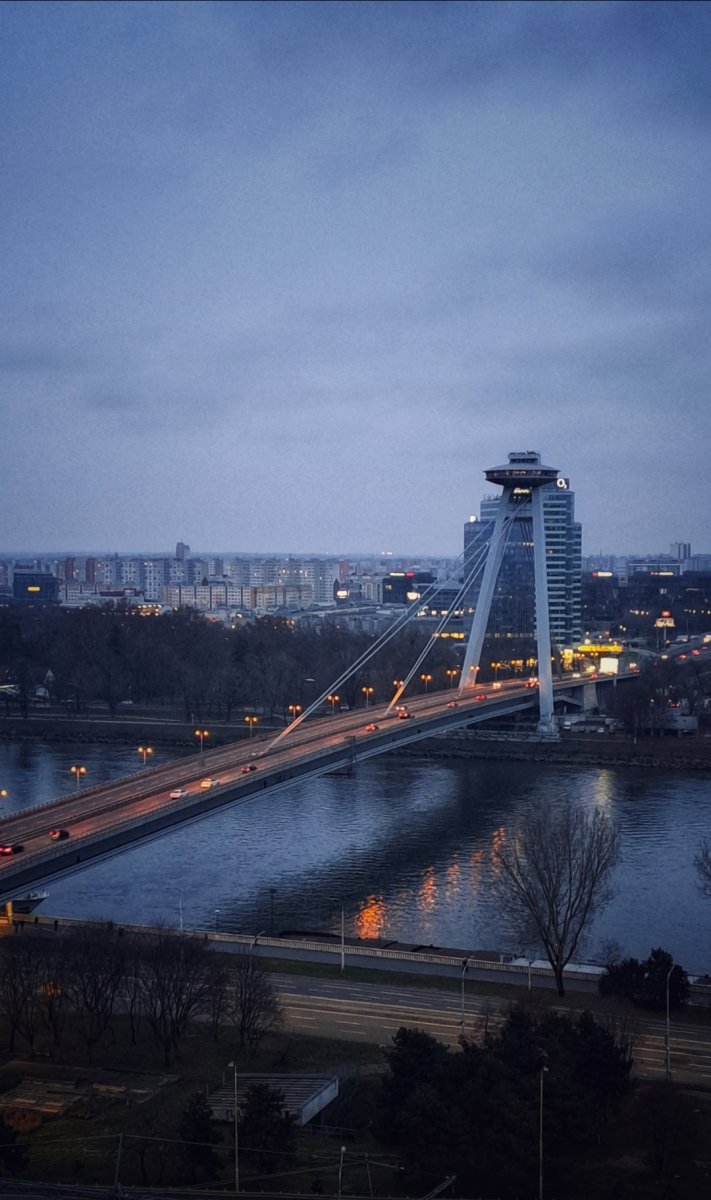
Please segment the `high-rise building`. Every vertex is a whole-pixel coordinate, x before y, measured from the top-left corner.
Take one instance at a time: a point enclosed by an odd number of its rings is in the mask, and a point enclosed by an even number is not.
[[[580,641],[582,635],[581,594],[582,540],[581,526],[574,518],[574,493],[567,478],[559,477],[541,488],[546,542],[546,559],[551,641],[556,648],[570,647]],[[532,522],[529,514],[515,518],[510,528],[493,596],[486,636],[527,641],[535,637],[535,599]],[[479,520],[472,515],[464,525],[464,578],[475,568],[480,553],[491,537],[500,499],[497,495],[482,499]],[[478,598],[481,574],[473,579],[467,593],[466,603],[475,607]]]

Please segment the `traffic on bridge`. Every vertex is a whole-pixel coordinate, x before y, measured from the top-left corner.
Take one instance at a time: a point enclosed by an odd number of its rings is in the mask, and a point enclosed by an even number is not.
[[[439,733],[515,713],[538,704],[537,689],[530,681],[513,680],[470,688],[461,694],[448,690],[426,694],[399,705],[379,705],[298,721],[270,742],[243,741],[137,773],[107,785],[84,789],[0,820],[0,900],[9,901],[34,885],[74,873],[100,858],[115,855],[127,847],[158,836],[173,827],[204,817],[219,808],[243,803],[289,786],[293,781],[336,770]],[[583,679],[554,685],[566,693],[587,684]]]

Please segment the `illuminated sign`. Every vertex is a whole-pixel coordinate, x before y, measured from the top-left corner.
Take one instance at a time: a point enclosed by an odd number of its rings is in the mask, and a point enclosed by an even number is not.
[[[603,654],[610,655],[623,653],[623,646],[619,643],[609,642],[611,643],[584,643],[577,648],[577,654],[599,655]]]
[[[28,585],[26,590],[30,593],[40,593],[41,589],[39,586],[33,585]]]
[[[569,483],[567,479],[562,477],[556,478],[556,485],[559,489],[563,490],[567,490],[569,486]]]

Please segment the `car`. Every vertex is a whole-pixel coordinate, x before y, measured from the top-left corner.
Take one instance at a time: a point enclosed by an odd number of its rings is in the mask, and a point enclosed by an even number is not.
[[[207,790],[218,786],[218,780],[211,778],[206,778],[200,781],[200,788]]]
[[[411,714],[408,709],[402,706],[399,706],[396,711],[399,719],[407,719],[411,718]]]
[[[68,830],[59,828],[49,830],[49,839],[57,841],[67,839],[70,835]]]
[[[459,705],[457,701],[450,701],[452,702],[448,702],[447,707],[450,708],[455,708]]]
[[[379,726],[374,723],[370,723],[366,725],[365,730],[367,732],[374,732],[378,730]]]
[[[182,797],[187,794],[186,789],[179,787],[170,791],[169,796],[172,799],[177,799]]]
[[[536,677],[532,677],[527,679],[525,683],[525,688],[536,688],[538,685],[538,680]]]
[[[241,773],[246,774],[255,771],[257,768],[256,764],[252,763],[242,765],[241,769]]]
[[[486,701],[487,699],[487,695],[483,693],[481,693],[476,696],[476,701],[480,702],[482,701]]]
[[[22,852],[25,847],[21,844],[0,844],[0,855],[7,856],[13,855]]]
[[[494,682],[492,685],[492,689],[495,690],[501,690],[502,686],[502,682]]]

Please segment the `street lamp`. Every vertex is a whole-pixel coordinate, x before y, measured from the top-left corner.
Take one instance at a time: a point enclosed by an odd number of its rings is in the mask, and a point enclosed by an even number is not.
[[[450,688],[454,686],[454,681],[459,672],[457,669],[446,669],[445,674],[449,681]]]
[[[302,711],[302,706],[297,704],[292,704],[288,706],[288,710],[291,715],[292,722],[296,720],[299,715]]]
[[[344,902],[333,896],[329,898],[340,904],[341,914],[341,927],[340,931],[341,935],[340,958],[340,968],[343,973],[345,969],[345,917]]]
[[[214,911],[215,919],[215,933],[219,933],[219,919],[220,909],[216,907]]]
[[[498,671],[503,665],[501,661],[493,661],[490,665],[494,672],[494,677],[495,681],[498,680]]]
[[[83,765],[73,765],[68,769],[75,777],[77,790],[79,790],[82,778],[87,774],[88,768]]]
[[[548,1067],[542,1064],[540,1070],[539,1101],[539,1200],[543,1200],[543,1119],[544,1073],[548,1072]]]
[[[209,731],[205,729],[196,729],[195,732],[195,736],[199,738],[200,744],[200,754],[202,755],[204,747],[204,739],[210,736]]]
[[[255,715],[246,715],[244,718],[244,722],[248,724],[250,740],[252,739],[254,725],[259,722],[259,717]]]
[[[337,694],[329,694],[327,697],[327,701],[331,704],[332,716],[335,716],[335,708],[336,704],[340,701],[340,696]]]
[[[137,748],[137,752],[142,755],[143,761],[143,766],[146,767],[147,758],[154,753],[153,747],[148,746],[140,746]]]
[[[365,697],[365,703],[366,709],[369,705],[369,702],[374,693],[374,688],[371,686],[362,686],[361,691]]]
[[[234,1107],[234,1135],[235,1157],[235,1193],[239,1193],[239,1152],[238,1129],[238,1110],[237,1097],[238,1093],[237,1086],[237,1061],[229,1061],[228,1066],[233,1067],[234,1077],[234,1097],[233,1101]]]
[[[665,1073],[667,1082],[671,1081],[670,1040],[670,979],[676,964],[672,964],[666,976],[666,1017],[665,1040]]]
[[[463,1038],[465,1035],[465,975],[468,970],[469,963],[471,960],[471,955],[463,961],[461,976],[461,1034]]]
[[[2,799],[7,798],[9,794],[7,789],[0,789],[0,799]]]
[[[429,684],[432,680],[432,675],[428,673],[423,673],[420,677],[422,682],[424,682],[425,686],[425,691],[427,694]]]
[[[270,936],[273,936],[274,932],[274,899],[277,889],[273,887],[269,887],[270,901]]]

